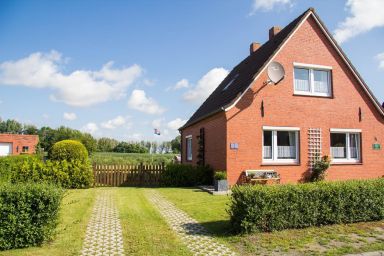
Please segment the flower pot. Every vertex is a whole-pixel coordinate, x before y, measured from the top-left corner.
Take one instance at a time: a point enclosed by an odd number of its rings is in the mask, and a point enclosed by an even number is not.
[[[228,189],[228,184],[227,180],[215,180],[214,183],[214,187],[215,191],[227,191]]]

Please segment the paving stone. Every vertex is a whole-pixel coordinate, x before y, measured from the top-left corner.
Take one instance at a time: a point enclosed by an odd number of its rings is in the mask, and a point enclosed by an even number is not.
[[[87,227],[86,236],[84,240],[83,247],[81,254],[82,256],[97,255],[114,255],[119,256],[124,255],[122,232],[117,208],[114,204],[114,201],[110,191],[104,191],[97,197],[92,215]]]
[[[156,190],[150,190],[145,194],[149,200],[159,211],[170,226],[178,235],[182,241],[194,255],[199,256],[199,255],[206,256],[207,255],[218,256],[237,255],[232,250],[215,240],[207,229],[180,209],[160,195]]]

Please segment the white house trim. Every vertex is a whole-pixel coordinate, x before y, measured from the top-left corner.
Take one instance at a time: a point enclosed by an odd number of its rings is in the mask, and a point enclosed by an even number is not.
[[[251,87],[256,80],[257,80],[267,67],[272,61],[280,52],[296,32],[308,18],[311,14],[314,19],[338,53],[347,65],[354,75],[376,107],[383,117],[384,115],[384,111],[372,94],[367,88],[365,84],[360,78],[359,76],[352,67],[350,63],[346,58],[343,52],[341,52],[339,47],[337,46],[327,30],[324,27],[317,17],[311,9],[306,16],[302,20],[285,41],[279,48],[270,58],[264,65],[249,85],[239,97],[234,101],[225,107],[224,106],[224,111],[228,111],[234,107]]]
[[[330,128],[330,132],[339,133],[337,132],[344,133],[360,133],[363,131],[360,129],[346,129],[334,128]]]
[[[299,67],[313,69],[328,70],[332,70],[332,67],[331,66],[327,66],[314,64],[309,64],[303,63],[293,62],[294,67],[296,67],[301,68]]]
[[[192,138],[192,135],[188,135],[184,137],[187,139],[188,138]]]
[[[269,130],[274,131],[272,130],[285,131],[300,131],[300,128],[298,127],[289,127],[273,126],[262,126],[263,130]]]

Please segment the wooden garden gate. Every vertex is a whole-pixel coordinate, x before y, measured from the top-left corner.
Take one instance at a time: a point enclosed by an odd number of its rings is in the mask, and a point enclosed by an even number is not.
[[[93,165],[94,181],[94,186],[96,187],[111,186],[115,187],[122,186],[156,186],[160,185],[161,174],[165,169],[165,164],[153,165],[148,165],[140,164],[138,165]]]

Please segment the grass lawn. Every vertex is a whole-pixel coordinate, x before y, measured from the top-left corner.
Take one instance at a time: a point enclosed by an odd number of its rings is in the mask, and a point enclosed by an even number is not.
[[[97,164],[141,164],[139,163],[148,164],[154,164],[169,163],[174,159],[175,154],[155,154],[141,153],[143,154],[135,153],[124,153],[100,152],[98,153],[94,153],[91,157],[92,163]]]
[[[200,222],[215,235],[219,239],[230,246],[242,255],[269,255],[273,254],[296,255],[342,255],[348,253],[354,253],[380,250],[384,250],[384,221],[364,223],[357,223],[345,225],[336,225],[320,227],[315,227],[303,229],[287,230],[268,233],[261,233],[249,235],[231,235],[230,231],[229,218],[226,212],[229,196],[213,196],[199,190],[190,188],[185,189],[171,188],[160,188],[159,191],[168,199],[181,209]]]
[[[85,190],[69,190],[67,191],[63,200],[60,212],[60,221],[56,232],[56,236],[54,240],[44,244],[40,247],[34,247],[23,249],[18,249],[6,251],[0,251],[0,255],[13,256],[39,256],[48,256],[56,255],[54,256],[69,255],[78,255],[82,247],[82,242],[85,235],[87,223],[91,214],[92,208],[96,193],[95,189],[89,189]]]
[[[4,251],[0,251],[0,256],[50,256],[79,255],[82,248],[83,240],[85,236],[87,224],[91,215],[94,202],[96,195],[106,189],[111,190],[119,211],[121,223],[123,231],[124,248],[127,255],[191,255],[187,249],[181,242],[145,197],[145,189],[135,188],[96,188],[98,189],[68,190],[62,204],[60,215],[60,223],[57,229],[57,233],[53,241],[44,244],[40,247],[36,247]]]
[[[116,196],[123,232],[124,244],[124,248],[127,255],[183,255],[191,255],[186,247],[181,242],[173,231],[169,228],[167,224],[162,218],[158,212],[147,200],[145,196],[145,189],[139,188],[114,188],[113,191]]]

